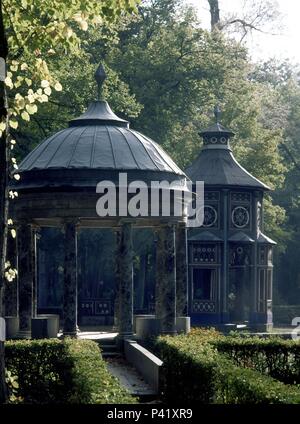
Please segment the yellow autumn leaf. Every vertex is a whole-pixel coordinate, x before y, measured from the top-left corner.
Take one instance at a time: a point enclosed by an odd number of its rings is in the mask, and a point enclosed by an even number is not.
[[[79,24],[80,28],[84,31],[87,31],[88,27],[88,25],[87,21],[83,20],[79,22]]]
[[[7,76],[5,79],[5,85],[11,89],[14,87],[12,86],[14,86],[12,81],[10,77]]]
[[[27,104],[26,107],[26,109],[29,114],[33,114],[37,112],[38,108],[37,109],[37,105],[33,104]]]
[[[15,229],[11,229],[11,234],[13,238],[16,238],[16,230]]]
[[[55,90],[58,91],[62,91],[62,85],[58,82],[57,81],[54,87]]]
[[[49,85],[50,85],[48,80],[42,80],[41,83],[41,87],[44,88],[49,87]]]
[[[26,121],[30,121],[30,115],[27,113],[29,112],[23,111],[21,115],[22,119]]]
[[[44,90],[44,93],[48,96],[52,95],[51,94],[51,88],[50,87],[46,87]]]
[[[9,120],[9,126],[14,129],[17,129],[18,127],[18,122],[14,120]]]

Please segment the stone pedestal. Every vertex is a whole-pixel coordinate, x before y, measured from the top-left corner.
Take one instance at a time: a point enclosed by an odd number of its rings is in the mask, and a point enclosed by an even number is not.
[[[76,337],[78,332],[77,321],[77,234],[76,223],[72,221],[73,222],[65,222],[64,227],[64,247],[65,251],[64,266],[64,295],[63,316],[64,320],[63,331],[63,335],[66,336]]]
[[[57,315],[51,314],[53,315],[44,315],[36,316],[36,317],[32,319],[32,338],[34,339],[53,338],[57,338],[59,325],[58,324],[59,317]]]
[[[157,232],[156,270],[156,299],[155,310],[156,318],[160,320],[160,332],[163,334],[176,334],[176,274],[175,251],[175,225],[166,225],[160,228]]]
[[[121,231],[116,229],[115,234],[116,241],[115,258],[115,290],[114,311],[114,329],[119,332],[119,324],[120,318],[119,320],[120,308],[119,298],[120,294],[120,287],[121,267],[121,263],[119,254],[120,250],[121,240]]]

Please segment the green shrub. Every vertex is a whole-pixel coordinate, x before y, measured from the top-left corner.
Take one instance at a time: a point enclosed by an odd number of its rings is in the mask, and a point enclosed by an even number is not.
[[[226,337],[221,337],[212,342],[219,352],[225,353],[229,358],[233,360],[236,365],[254,369],[264,374],[269,375],[278,380],[287,384],[300,384],[300,343],[290,340],[285,340],[278,337],[270,337],[265,339],[257,337],[228,336]]]
[[[6,366],[10,372],[18,377],[19,389],[18,395],[22,397],[25,403],[73,403],[77,404],[96,403],[132,403],[136,401],[120,385],[117,379],[109,373],[101,356],[99,347],[94,341],[66,339],[62,341],[56,340],[9,341],[5,343]]]
[[[162,390],[165,401],[170,402],[199,403],[203,404],[218,403],[243,404],[247,403],[262,404],[280,403],[287,404],[300,404],[300,391],[295,387],[286,385],[268,376],[262,374],[255,370],[238,367],[224,355],[218,352],[216,348],[212,343],[213,338],[206,332],[199,336],[195,333],[190,336],[164,337],[158,337],[157,346],[161,358],[164,362],[162,381]],[[219,338],[216,332],[215,337]]]

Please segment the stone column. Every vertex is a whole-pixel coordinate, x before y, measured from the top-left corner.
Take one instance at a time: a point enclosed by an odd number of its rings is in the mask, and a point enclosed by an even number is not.
[[[76,222],[72,221],[65,221],[64,226],[64,249],[65,253],[64,260],[64,295],[63,316],[64,318],[63,335],[66,336],[76,337],[78,332],[77,321],[77,245],[77,233]]]
[[[118,302],[119,312],[118,316],[119,336],[122,340],[133,334],[133,258],[132,235],[132,223],[128,222],[122,222],[120,234],[118,238],[117,269],[119,273],[119,285]]]
[[[18,338],[31,338],[31,321],[33,314],[33,286],[35,265],[34,264],[34,248],[35,244],[34,239],[34,232],[31,225],[23,222],[18,229],[18,267],[19,289],[19,310],[20,330],[18,334]]]
[[[176,312],[177,316],[187,316],[188,292],[187,261],[187,243],[186,224],[178,224],[176,231]]]
[[[257,309],[258,305],[258,295],[259,297],[258,288],[258,246],[257,239],[259,235],[259,223],[260,219],[257,215],[258,210],[259,192],[255,191],[253,194],[253,199],[252,212],[253,220],[254,238],[255,242],[253,246],[253,255],[252,253],[253,260],[252,265],[253,263],[252,272],[252,282],[250,290],[251,290],[251,297],[250,324],[251,326],[251,321],[256,320]]]
[[[175,225],[166,225],[157,230],[157,241],[156,264],[156,303],[155,307],[156,317],[160,322],[160,332],[163,334],[176,334],[176,273],[175,250]]]
[[[116,229],[115,232],[116,245],[115,252],[115,291],[114,312],[114,328],[118,331],[120,319],[119,317],[120,311],[120,289],[121,267],[120,254],[121,236],[121,229]]]
[[[33,237],[31,255],[32,255],[33,273],[33,317],[37,317],[37,308],[38,300],[37,302],[38,288],[38,281],[37,264],[38,260],[37,255],[37,243],[39,235],[39,227],[35,226],[32,226]]]
[[[5,281],[4,300],[4,312],[6,317],[18,317],[18,276],[17,274],[13,281]],[[18,269],[17,252],[17,237],[13,238],[9,233],[7,243],[7,261],[10,262],[12,268]]]

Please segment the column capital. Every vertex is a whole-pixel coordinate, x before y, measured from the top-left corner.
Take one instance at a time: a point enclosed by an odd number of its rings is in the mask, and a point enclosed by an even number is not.
[[[63,218],[61,222],[62,224],[63,225],[72,224],[76,226],[80,224],[81,220],[80,218]]]
[[[36,231],[34,232],[39,232],[41,230],[41,226],[35,223],[32,223],[31,226],[32,230]]]
[[[259,198],[261,195],[261,191],[257,190],[256,189],[253,193],[255,198]]]
[[[131,225],[131,226],[136,223],[136,219],[130,218],[123,218],[119,220],[119,224],[121,227],[125,225]]]
[[[80,219],[78,218],[79,219],[65,218],[67,219],[63,219],[61,223],[61,231],[64,235],[66,226],[71,225],[73,225],[75,228],[76,234],[80,226]]]

